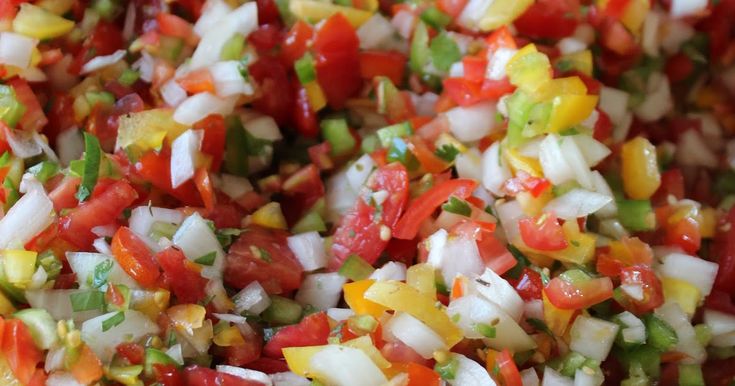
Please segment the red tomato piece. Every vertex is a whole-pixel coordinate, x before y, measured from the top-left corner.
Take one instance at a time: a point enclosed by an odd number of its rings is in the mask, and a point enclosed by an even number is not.
[[[398,85],[402,84],[404,75],[407,58],[404,54],[393,51],[385,51],[370,50],[360,52],[359,57],[361,75],[363,79],[371,80],[377,76],[385,76],[389,78],[393,84]]]
[[[204,134],[201,147],[202,152],[212,157],[212,161],[209,170],[215,172],[219,171],[224,154],[226,127],[224,119],[221,114],[213,114],[208,116],[204,119],[194,124],[193,128],[197,130],[203,130]]]
[[[334,257],[329,263],[329,267],[335,270],[339,268],[349,255],[356,254],[371,264],[375,262],[385,248],[390,238],[381,238],[381,227],[386,226],[394,231],[398,228],[396,224],[408,198],[408,174],[404,166],[398,162],[380,167],[372,176],[366,185],[371,192],[384,191],[388,192],[388,197],[380,206],[382,211],[378,212],[378,208],[365,202],[364,198],[359,198],[352,210],[343,217],[333,237],[332,253]]]
[[[701,235],[698,223],[693,218],[685,218],[674,224],[667,224],[665,236],[665,244],[677,246],[684,250],[687,253],[691,255],[696,255],[696,253],[699,249],[701,244]]]
[[[485,263],[485,265],[499,275],[503,274],[514,267],[517,263],[517,261],[507,248],[492,234],[484,234],[477,242],[478,249],[481,257]]]
[[[259,28],[252,32],[248,37],[248,42],[252,44],[256,49],[258,53],[267,53],[276,47],[283,39],[280,25],[272,24],[262,24]]]
[[[65,176],[49,193],[49,197],[52,201],[54,205],[54,209],[58,212],[63,209],[71,208],[77,205],[78,201],[75,196],[76,193],[81,182],[81,178],[70,176]]]
[[[315,112],[310,104],[306,89],[298,82],[292,82],[292,87],[294,90],[295,98],[295,106],[292,118],[296,126],[298,133],[307,137],[316,137],[319,133],[319,123]]]
[[[249,70],[250,74],[260,87],[261,96],[253,102],[253,107],[262,113],[273,117],[280,126],[283,126],[290,122],[294,103],[291,93],[285,92],[283,90],[289,90],[290,84],[286,67],[278,60],[274,57],[270,56],[260,56],[256,62],[249,66]]]
[[[543,251],[555,251],[565,249],[568,244],[563,232],[561,225],[559,223],[555,214],[543,214],[535,218],[526,218],[519,220],[519,226],[521,237],[524,243],[531,248]]]
[[[691,58],[686,53],[677,53],[668,59],[665,67],[665,71],[671,83],[676,83],[685,80],[693,73],[695,67]]]
[[[713,248],[714,255],[718,257],[719,267],[714,285],[715,289],[721,291],[729,296],[735,296],[735,206],[722,218],[718,224],[717,231]]]
[[[183,375],[184,385],[189,386],[263,386],[260,382],[246,380],[240,377],[229,374],[216,371],[212,369],[196,365],[192,365],[183,369]]]
[[[184,384],[183,376],[182,375],[175,365],[154,364],[153,367],[155,380],[163,386],[183,386]]]
[[[153,261],[157,261],[163,272],[163,277],[170,287],[177,299],[179,303],[195,303],[199,300],[205,297],[204,289],[207,284],[207,280],[194,270],[192,265],[181,250],[173,246],[156,253]]]
[[[145,287],[151,287],[155,285],[160,275],[160,272],[152,253],[144,241],[139,238],[136,234],[127,227],[120,227],[112,238],[111,247],[113,255],[118,263],[124,271],[139,283]]]
[[[224,278],[225,284],[234,288],[240,289],[257,280],[265,289],[269,293],[280,293],[298,289],[301,282],[302,267],[287,245],[288,233],[281,230],[269,229],[257,226],[250,226],[232,245],[226,257]]]
[[[23,322],[17,319],[9,319],[0,322],[2,333],[2,352],[16,378],[22,383],[27,384],[31,381],[35,373],[37,364],[43,360],[43,352],[37,348],[29,331]]]
[[[288,365],[285,360],[279,359],[275,359],[266,357],[262,357],[247,364],[245,367],[250,369],[257,370],[263,372],[267,374],[272,374],[276,373],[289,371]]]
[[[297,221],[310,209],[315,205],[318,200],[324,196],[325,190],[318,168],[314,164],[309,164],[287,178],[283,184],[283,193],[286,198],[282,202],[283,212],[289,224],[293,224]]]
[[[449,15],[453,18],[455,18],[460,15],[460,14],[466,5],[469,0],[438,0],[437,3],[438,8],[443,12]]]
[[[293,63],[304,55],[308,47],[308,42],[313,36],[313,28],[308,24],[303,21],[299,20],[292,26],[284,40],[281,54],[287,65],[291,66]]]
[[[277,4],[275,0],[257,0],[258,18],[258,22],[261,24],[276,23],[280,22],[280,13]]]
[[[194,33],[192,24],[178,16],[168,13],[161,12],[156,15],[156,20],[158,23],[159,29],[162,34],[169,36],[183,39],[187,41],[187,43],[194,45],[198,40]]]
[[[142,155],[133,168],[136,174],[141,178],[149,182],[154,186],[177,199],[186,205],[193,206],[202,206],[202,199],[193,181],[189,181],[174,189],[171,184],[170,169],[170,151],[164,151],[158,153],[151,151]]]
[[[508,349],[503,349],[495,358],[496,363],[499,367],[500,375],[502,378],[504,386],[522,386],[523,384],[520,373],[513,359],[512,355]]]
[[[145,354],[145,350],[143,346],[139,344],[135,343],[128,343],[120,343],[116,348],[116,352],[128,361],[132,365],[142,364]]]
[[[316,32],[313,43],[313,47],[316,54],[316,69],[318,81],[324,92],[330,107],[334,109],[342,109],[347,99],[357,93],[363,84],[360,75],[359,40],[355,30],[346,18],[340,13],[334,13]]]
[[[462,59],[462,61],[464,72],[464,78],[469,81],[474,82],[481,82],[485,79],[487,68],[488,63],[487,59],[480,57],[471,56],[467,56]]]
[[[628,310],[639,315],[649,312],[663,304],[664,299],[662,285],[655,273],[649,266],[641,265],[636,265],[623,268],[620,275],[621,281],[621,285],[636,286],[641,286],[643,293],[643,299],[639,300],[631,298],[623,294],[621,305]]]
[[[577,27],[580,17],[579,10],[581,9],[579,0],[540,0],[531,5],[514,23],[520,34],[536,38],[544,38],[559,39],[571,35]]]
[[[124,209],[131,205],[139,195],[128,182],[121,180],[116,182],[99,195],[81,204],[59,220],[61,237],[68,241],[85,250],[89,248],[96,237],[91,231],[93,227],[114,223]]]
[[[559,277],[552,279],[544,290],[550,301],[554,306],[563,309],[583,309],[599,303],[612,297],[613,293],[613,284],[609,277],[596,278],[577,283],[571,284]]]
[[[245,337],[245,343],[226,347],[215,347],[215,354],[223,358],[226,364],[233,366],[243,366],[248,365],[260,358],[263,344],[261,336],[255,337]]]
[[[520,296],[526,301],[528,301],[542,298],[543,283],[539,273],[531,269],[524,267],[518,279],[510,279],[509,281],[514,287]]]
[[[275,335],[265,345],[263,349],[263,354],[268,357],[277,358],[283,357],[282,349],[288,347],[298,347],[322,345],[327,344],[327,339],[330,332],[329,322],[325,312],[319,312],[307,316],[301,320],[298,324],[287,326],[277,331]]]
[[[381,353],[388,361],[396,363],[414,363],[425,366],[429,364],[429,360],[424,359],[424,358],[410,347],[397,340],[396,341],[387,343],[381,348]]]
[[[20,127],[24,130],[29,131],[40,131],[48,122],[43,110],[34,92],[25,80],[21,78],[14,78],[7,81],[6,83],[13,88],[17,99],[26,109],[19,122]]]
[[[397,238],[409,240],[415,238],[422,222],[430,216],[442,204],[448,200],[450,196],[456,196],[462,200],[470,196],[477,186],[477,181],[469,179],[453,179],[437,184],[412,202],[408,207],[406,211],[394,228],[393,236]]]

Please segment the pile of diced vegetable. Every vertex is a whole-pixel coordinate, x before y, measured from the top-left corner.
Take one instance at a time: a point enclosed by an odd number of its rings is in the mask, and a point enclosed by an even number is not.
[[[168,386],[462,386],[735,385],[735,0],[16,0],[0,0],[0,384],[11,386],[147,385]]]

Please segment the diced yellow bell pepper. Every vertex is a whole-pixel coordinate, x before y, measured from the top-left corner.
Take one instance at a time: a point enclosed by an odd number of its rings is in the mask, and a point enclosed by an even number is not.
[[[40,0],[35,3],[37,6],[57,15],[63,15],[67,13],[71,9],[75,2],[74,0]]]
[[[653,195],[660,185],[661,180],[656,153],[656,148],[645,138],[639,136],[623,144],[621,152],[622,164],[622,175],[624,191],[630,198],[640,200],[648,199]]]
[[[304,347],[287,347],[282,349],[282,352],[290,370],[296,374],[302,376],[309,376],[309,370],[311,359],[314,355],[326,347],[327,346],[306,346]]]
[[[119,119],[117,142],[118,148],[124,149],[133,145],[138,149],[142,151],[160,148],[163,144],[164,139],[168,137],[170,142],[186,130],[187,126],[181,124],[173,120],[173,110],[164,108],[159,108],[123,115]]]
[[[373,14],[372,12],[345,6],[337,5],[326,2],[310,0],[290,0],[289,7],[290,12],[300,19],[310,22],[317,22],[321,20],[326,19],[335,14],[340,13],[356,28],[366,22]]]
[[[259,225],[270,228],[287,230],[287,223],[280,206],[279,202],[271,202],[259,208],[259,209],[251,215],[251,220],[253,224]]]
[[[33,251],[17,250],[4,250],[2,253],[2,262],[8,282],[22,288],[23,287],[30,282],[32,277],[35,272],[35,268],[37,253]]]
[[[150,293],[150,291],[146,291],[145,295],[140,299],[133,300],[130,308],[132,308],[143,313],[151,319],[156,320],[160,314],[166,310],[170,302],[170,294],[169,290],[159,289]]]
[[[453,323],[445,312],[439,307],[434,299],[422,294],[414,288],[404,283],[396,281],[381,281],[374,284],[366,291],[364,297],[367,299],[396,311],[406,312],[424,323],[444,339],[445,342],[450,348],[463,339],[463,331]]]
[[[582,50],[584,51],[579,51],[559,57],[555,63],[558,65],[563,63],[565,69],[578,71],[588,76],[592,76],[593,66],[593,57],[590,50]]]
[[[700,210],[701,215],[700,230],[701,237],[706,238],[710,238],[714,237],[716,229],[717,216],[715,208],[707,207]]]
[[[509,61],[506,66],[506,70],[510,82],[518,87],[522,90],[532,94],[542,85],[551,79],[551,65],[548,58],[545,54],[538,52],[534,44],[528,44],[517,52]]]
[[[36,38],[40,40],[50,39],[62,36],[74,29],[75,23],[35,5],[27,3],[22,3],[20,9],[13,22],[13,27],[14,31],[30,37]]]
[[[632,0],[628,2],[621,19],[622,24],[635,35],[639,35],[641,31],[641,28],[650,9],[650,0]]]
[[[520,205],[523,212],[526,216],[534,217],[542,214],[543,210],[547,203],[553,199],[553,195],[551,189],[547,189],[537,197],[534,197],[531,193],[523,191],[519,192],[516,196],[516,199]]]
[[[556,133],[581,123],[590,115],[597,105],[598,100],[598,96],[594,95],[563,95],[553,98],[552,109],[547,127],[548,132]]]
[[[548,256],[560,261],[575,264],[584,264],[588,262],[594,257],[595,251],[596,237],[592,234],[580,232],[576,221],[568,221],[561,225],[568,243],[566,248],[560,251],[546,252]]]
[[[386,369],[391,367],[391,362],[385,359],[381,353],[374,345],[369,335],[363,335],[363,336],[344,342],[340,345],[344,346],[358,349],[362,351],[381,369]]]
[[[215,334],[213,339],[213,343],[218,346],[222,347],[226,347],[240,345],[244,344],[245,340],[239,330],[236,326],[227,326]]]
[[[577,76],[573,76],[571,77],[559,78],[551,79],[540,86],[532,96],[537,100],[542,101],[552,100],[554,97],[566,95],[587,95],[587,88],[583,81]]]
[[[5,317],[10,315],[17,310],[15,308],[12,303],[3,292],[0,292],[0,316],[1,316]]]
[[[204,319],[206,315],[206,310],[203,306],[196,304],[180,304],[171,307],[166,312],[175,327],[179,329],[190,331],[202,327]]]
[[[679,304],[684,312],[691,316],[694,314],[702,297],[701,291],[694,285],[684,280],[667,277],[663,277],[661,280],[663,291],[665,301],[674,301]]]
[[[509,148],[505,148],[502,154],[509,165],[515,172],[521,170],[529,174],[534,177],[542,177],[543,175],[542,168],[539,161],[534,158],[524,156],[519,153],[517,149]]]
[[[369,279],[346,283],[343,287],[345,301],[354,312],[359,315],[370,315],[376,318],[380,318],[387,309],[387,308],[381,305],[365,299],[364,295],[368,288],[373,285],[376,281]]]
[[[543,307],[544,321],[551,331],[556,336],[563,336],[568,328],[572,317],[574,314],[575,310],[566,310],[558,308],[551,303],[544,290],[543,295]]]
[[[327,103],[326,98],[321,87],[317,81],[313,81],[304,85],[309,103],[310,107],[316,112],[319,111],[325,107]]]
[[[511,23],[528,9],[534,1],[532,0],[495,0],[488,8],[483,16],[478,23],[478,27],[483,31],[489,31]]]
[[[430,297],[435,300],[436,296],[435,269],[428,264],[423,263],[410,266],[407,271],[406,282],[409,286],[414,288],[422,294]]]

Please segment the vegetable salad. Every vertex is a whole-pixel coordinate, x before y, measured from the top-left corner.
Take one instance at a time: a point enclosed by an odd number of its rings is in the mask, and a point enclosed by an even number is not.
[[[734,385],[735,379],[735,38],[734,0],[34,0],[1,0],[0,5],[0,384],[13,386],[144,385],[169,386],[465,386]]]

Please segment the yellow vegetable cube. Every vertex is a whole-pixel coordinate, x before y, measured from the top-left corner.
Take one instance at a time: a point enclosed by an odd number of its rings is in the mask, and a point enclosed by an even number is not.
[[[311,22],[317,22],[321,20],[326,19],[336,13],[340,13],[356,28],[363,24],[372,16],[373,12],[363,10],[334,4],[327,2],[308,0],[293,0],[289,2],[289,9],[294,15],[300,19]]]
[[[18,33],[42,40],[56,38],[64,35],[71,31],[74,27],[75,23],[35,5],[25,3],[21,5],[20,10],[13,21],[13,29]]]
[[[621,153],[622,161],[622,171],[623,187],[625,192],[630,198],[640,200],[649,199],[659,187],[661,182],[661,178],[658,166],[655,146],[650,143],[647,139],[639,136],[627,142],[623,145]]]
[[[343,287],[345,301],[354,312],[359,315],[370,315],[376,318],[380,318],[387,309],[387,308],[364,298],[364,294],[370,286],[374,284],[375,280],[366,279],[345,284]]]
[[[484,31],[489,31],[511,23],[528,9],[534,1],[532,0],[494,0],[487,9],[484,16],[479,21],[479,28]]]
[[[435,281],[435,271],[433,267],[427,264],[415,264],[407,269],[406,283],[423,294],[430,297],[435,298],[436,294]]]
[[[271,202],[259,208],[259,209],[251,215],[251,220],[253,224],[259,225],[270,228],[279,229],[287,229],[287,223],[283,214],[279,203],[275,202]]]
[[[562,131],[581,123],[590,115],[597,105],[598,100],[598,96],[594,95],[567,95],[556,96],[553,101],[551,114],[547,126],[548,131],[554,133]]]
[[[303,347],[287,347],[282,349],[282,352],[290,370],[296,374],[303,376],[308,376],[311,359],[314,355],[323,349],[328,346],[307,346]]]
[[[691,316],[694,314],[702,296],[701,291],[694,285],[686,281],[674,278],[665,277],[661,279],[664,298],[667,301],[671,300],[678,303],[684,312]]]
[[[583,81],[577,76],[569,77],[552,79],[543,84],[537,89],[535,94],[533,95],[536,100],[543,101],[550,100],[555,97],[569,94],[570,95],[587,95],[587,88]]]
[[[304,85],[308,98],[309,104],[314,111],[319,111],[325,107],[327,103],[326,98],[321,87],[318,82],[313,81]]]
[[[533,94],[541,85],[551,80],[551,65],[548,58],[545,54],[538,52],[534,44],[528,44],[517,52],[506,65],[506,70],[510,82],[525,91]]]
[[[35,270],[35,268],[37,253],[33,251],[15,250],[3,250],[2,255],[4,268],[7,279],[9,282],[18,286],[24,286],[30,282]]]

